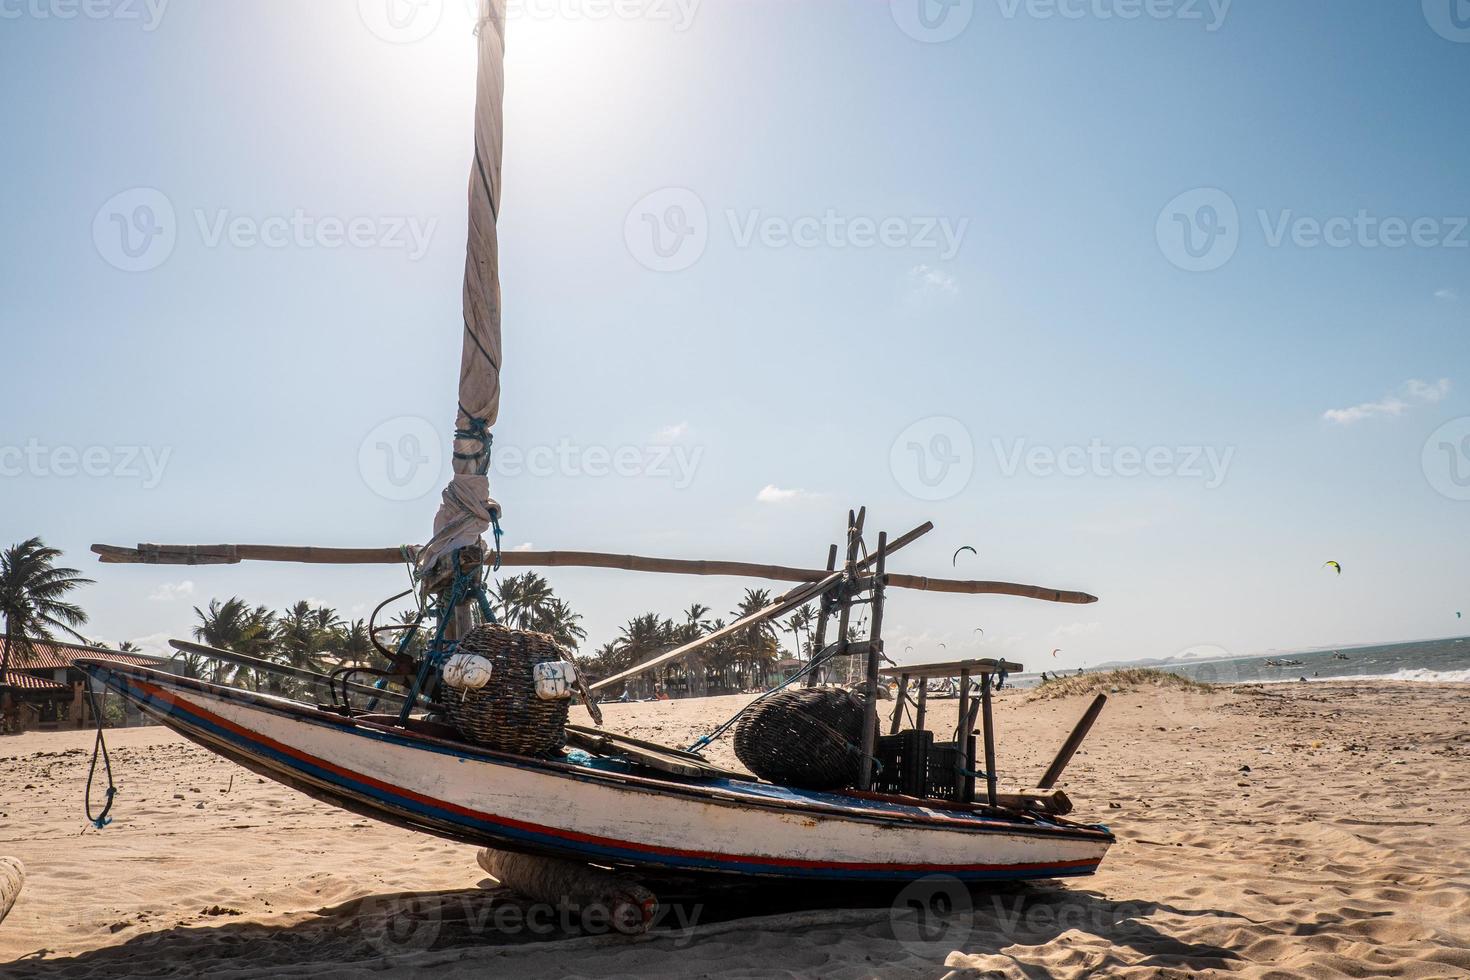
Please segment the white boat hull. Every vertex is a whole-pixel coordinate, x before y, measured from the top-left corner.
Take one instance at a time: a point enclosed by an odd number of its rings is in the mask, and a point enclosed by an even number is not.
[[[174,730],[256,771],[346,809],[465,843],[564,857],[601,864],[676,872],[829,880],[905,880],[942,873],[968,880],[1046,878],[1091,874],[1113,841],[1106,829],[1027,817],[1003,817],[904,799],[791,790],[750,780],[654,778],[643,771],[587,758],[573,763],[522,758],[346,717],[295,702],[105,662],[93,662],[84,669]]]

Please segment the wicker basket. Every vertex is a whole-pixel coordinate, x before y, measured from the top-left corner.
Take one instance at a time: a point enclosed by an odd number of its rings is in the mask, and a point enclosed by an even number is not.
[[[813,688],[782,691],[753,706],[741,719],[735,735],[735,752],[740,761],[755,774],[775,784],[815,790],[843,788],[857,783],[862,762],[860,744],[865,705],[864,697],[839,689]]]
[[[538,757],[563,747],[570,699],[542,700],[537,696],[533,674],[535,664],[571,658],[549,635],[509,629],[499,625],[484,625],[474,628],[458,643],[458,652],[475,654],[492,661],[493,670],[489,683],[479,690],[464,692],[443,686],[438,697],[445,706],[449,721],[467,739],[493,749]]]

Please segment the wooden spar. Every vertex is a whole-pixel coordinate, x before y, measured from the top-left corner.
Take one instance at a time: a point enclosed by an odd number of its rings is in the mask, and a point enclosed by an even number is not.
[[[813,662],[825,645],[825,639],[830,612],[829,605],[824,598],[819,608],[817,624],[809,652],[809,670],[804,687],[811,688],[817,685],[823,670],[820,666],[813,666]],[[829,575],[836,569],[838,550],[837,544],[832,544],[829,548],[826,570]]]
[[[1099,693],[1078,722],[1037,786],[1041,790],[1049,790],[1055,786],[1069,762],[1088,734],[1107,701],[1107,695]]]
[[[802,586],[785,594],[770,605],[746,616],[720,629],[650,660],[590,685],[590,690],[594,692],[624,681],[688,655],[707,645],[759,622],[780,616],[820,596],[842,581],[841,573],[835,573],[826,580]]]
[[[180,652],[231,663],[244,667],[278,674],[329,686],[335,683],[329,675],[289,665],[280,664],[251,656],[178,639],[170,639],[169,644]],[[399,701],[405,700],[405,695],[391,690],[372,687],[352,682],[344,682],[348,689],[366,696]]]
[[[981,697],[983,724],[983,744],[985,763],[985,774],[987,786],[987,801],[992,806],[997,805],[997,790],[996,757],[992,700],[992,676],[984,673],[981,677]]]
[[[878,724],[878,695],[880,659],[882,655],[882,632],[886,559],[888,544],[886,532],[880,532],[879,536],[872,590],[870,646],[866,659],[865,688],[867,696],[864,713],[862,735],[863,766],[859,778],[859,790],[866,791],[871,789],[875,771]]]
[[[208,564],[235,564],[245,561],[268,561],[316,564],[403,564],[417,549],[385,548],[358,549],[263,545],[226,545],[192,546],[143,544],[134,549],[95,543],[91,548],[104,563],[201,565]],[[774,581],[815,582],[827,577],[828,571],[767,564],[725,561],[675,559],[576,551],[502,552],[501,567],[587,567],[657,573],[758,578]],[[1006,595],[1072,604],[1089,604],[1098,600],[1090,594],[1006,582],[949,580],[889,572],[888,587],[953,594],[985,594]],[[895,552],[934,528],[928,522],[890,542],[889,552]],[[875,560],[871,557],[858,564],[859,571],[868,568]]]

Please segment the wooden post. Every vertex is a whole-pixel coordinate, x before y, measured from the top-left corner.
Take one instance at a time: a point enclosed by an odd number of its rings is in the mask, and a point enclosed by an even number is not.
[[[862,512],[855,514],[850,510],[847,540],[847,547],[843,586],[840,598],[841,605],[838,622],[837,657],[844,657],[846,654],[852,599],[850,588],[854,575],[861,533]]]
[[[968,774],[974,770],[973,753],[970,748],[971,742],[966,727],[969,711],[969,670],[962,670],[960,676],[960,686],[958,706],[956,754],[956,795],[959,802],[968,803],[973,801],[973,777]]]
[[[909,675],[905,673],[900,675],[900,679],[896,701],[896,705],[892,717],[890,727],[890,734],[897,734],[901,727],[903,710],[906,705]]]
[[[918,684],[918,689],[916,705],[915,730],[920,731],[925,730],[927,691],[927,680],[919,677]]]
[[[1081,718],[1038,784],[1038,789],[1051,789],[1059,780],[1064,770],[1092,727],[1107,701],[1106,694],[1099,694]]]
[[[826,595],[819,597],[818,623],[812,642],[811,656],[816,657],[824,647],[828,620],[830,613]],[[808,672],[804,687],[811,688],[816,686],[825,668],[819,667]],[[834,544],[829,547],[826,569],[828,573],[835,571],[838,552],[838,545]]]
[[[875,766],[878,723],[878,692],[881,661],[881,637],[884,601],[884,585],[887,538],[886,532],[880,532],[872,590],[872,616],[865,685],[868,696],[864,717],[862,748],[863,758],[858,789],[865,791],[871,789]]]
[[[992,806],[997,805],[997,789],[996,760],[992,704],[992,677],[988,672],[981,676],[981,692],[983,735],[987,792],[987,802]]]

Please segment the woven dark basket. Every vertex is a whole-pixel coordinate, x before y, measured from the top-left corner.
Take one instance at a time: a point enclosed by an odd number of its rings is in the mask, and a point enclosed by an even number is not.
[[[841,689],[815,688],[783,691],[760,702],[743,715],[736,729],[735,752],[741,763],[757,775],[775,784],[815,790],[843,788],[857,783],[861,766],[861,735],[865,704],[864,697]]]
[[[541,700],[535,692],[534,667],[537,663],[571,659],[549,635],[486,624],[472,629],[458,644],[457,652],[475,654],[490,660],[494,668],[488,685],[477,691],[463,692],[443,685],[438,697],[445,706],[449,721],[466,739],[496,750],[540,757],[563,747],[570,699]]]

